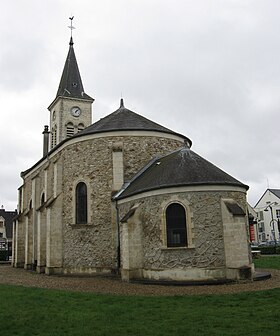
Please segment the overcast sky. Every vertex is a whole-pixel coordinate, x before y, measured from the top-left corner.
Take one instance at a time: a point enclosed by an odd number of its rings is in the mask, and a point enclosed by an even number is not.
[[[4,2],[1,7],[0,52],[1,151],[0,168],[0,204],[7,210],[14,210],[17,205],[17,189],[22,183],[20,172],[27,169],[42,157],[42,136],[43,126],[49,123],[48,107],[55,97],[69,46],[70,30],[69,16],[74,15],[74,47],[86,93],[95,98],[93,109],[93,122],[117,109],[122,94],[126,107],[142,115],[192,139],[194,151],[250,187],[248,194],[248,201],[254,206],[267,187],[280,189],[280,150],[279,139],[280,117],[280,1],[274,0],[79,0],[14,0]]]

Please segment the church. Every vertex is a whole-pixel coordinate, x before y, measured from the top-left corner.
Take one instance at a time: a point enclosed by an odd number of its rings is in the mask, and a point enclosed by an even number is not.
[[[252,279],[253,266],[248,241],[248,224],[246,200],[247,186],[226,173],[191,150],[192,141],[188,137],[162,126],[127,108],[123,98],[115,111],[92,124],[92,105],[95,99],[85,93],[71,37],[67,57],[55,98],[48,107],[50,120],[43,132],[43,156],[29,169],[21,173],[23,182],[18,191],[18,214],[13,226],[13,249],[12,266],[47,274],[74,275],[117,274],[125,281],[200,281]]]

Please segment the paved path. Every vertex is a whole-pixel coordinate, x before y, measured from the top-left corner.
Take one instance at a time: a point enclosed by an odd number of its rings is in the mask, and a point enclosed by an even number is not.
[[[149,285],[137,284],[122,282],[119,278],[95,276],[89,277],[75,277],[49,276],[17,268],[13,268],[9,265],[0,265],[0,284],[20,285],[28,287],[35,287],[51,289],[66,290],[86,292],[90,292],[125,295],[190,295],[213,294],[225,294],[252,291],[256,291],[276,288],[280,288],[280,270],[270,270],[272,274],[272,278],[264,281],[256,281],[248,283],[205,286],[169,286]]]

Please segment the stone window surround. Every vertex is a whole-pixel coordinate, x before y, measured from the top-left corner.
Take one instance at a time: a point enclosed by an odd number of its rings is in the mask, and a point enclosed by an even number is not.
[[[84,123],[79,123],[77,127],[77,132],[79,132],[83,130],[85,128]]]
[[[177,249],[181,250],[182,249],[188,249],[193,248],[195,247],[193,243],[193,231],[192,233],[193,224],[191,219],[192,217],[189,205],[189,202],[186,200],[179,200],[177,196],[171,196],[171,198],[167,201],[163,202],[161,205],[162,212],[161,229],[161,239],[162,245],[161,249],[172,250]],[[166,210],[168,206],[173,203],[176,203],[181,205],[184,208],[186,216],[186,224],[187,242],[187,246],[179,247],[168,247],[167,244],[166,222]]]
[[[90,183],[88,179],[84,179],[78,178],[80,179],[75,180],[73,184],[72,193],[72,220],[71,227],[74,228],[81,228],[87,226],[93,225],[94,224],[90,222],[90,219],[92,215],[91,203],[90,199],[91,191],[90,187]],[[80,182],[85,183],[85,184],[87,188],[87,223],[79,224],[76,223],[76,188],[79,183],[82,183]]]
[[[76,185],[75,196],[75,206],[76,204],[75,220],[76,224],[86,224],[88,221],[87,213],[88,203],[87,198],[88,190],[87,186],[84,182],[80,182]]]
[[[52,125],[51,134],[51,145],[50,147],[51,149],[56,146],[57,142],[57,125],[55,124]]]
[[[66,130],[66,138],[68,138],[74,135],[75,133],[75,127],[73,123],[73,122],[70,121],[65,124]]]
[[[187,234],[187,216],[185,208],[181,203],[177,202],[172,202],[166,207],[165,211],[166,223],[165,222],[166,234],[167,248],[174,247],[187,247],[188,245]],[[180,236],[179,237],[179,241],[175,241],[178,237],[175,239],[174,235],[173,230],[180,230],[181,232],[176,234]],[[180,216],[178,217],[177,218],[179,212]]]

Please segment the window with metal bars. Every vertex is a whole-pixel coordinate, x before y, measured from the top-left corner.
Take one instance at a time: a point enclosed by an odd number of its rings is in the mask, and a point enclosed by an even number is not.
[[[186,219],[186,215],[185,208],[181,204],[177,203],[172,203],[167,207],[166,212],[166,227],[167,243],[167,247],[187,247],[187,240]]]

